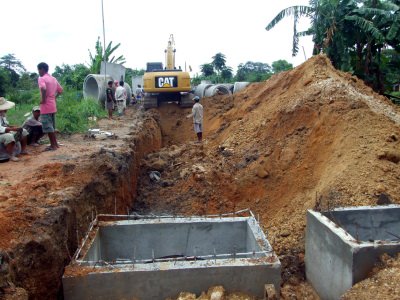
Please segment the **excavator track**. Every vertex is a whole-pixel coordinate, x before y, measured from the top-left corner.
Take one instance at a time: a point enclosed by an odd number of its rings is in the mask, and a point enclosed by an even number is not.
[[[181,98],[179,106],[182,108],[188,108],[193,106],[193,102],[192,98],[195,97],[191,94],[185,94],[187,95],[182,95]]]
[[[158,100],[157,95],[153,95],[149,93],[145,93],[143,101],[143,105],[144,109],[158,108]]]

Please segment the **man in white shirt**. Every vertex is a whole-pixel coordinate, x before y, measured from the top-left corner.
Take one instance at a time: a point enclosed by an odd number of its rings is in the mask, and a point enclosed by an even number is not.
[[[125,88],[124,87],[124,82],[120,80],[119,85],[116,89],[115,93],[115,97],[117,105],[118,113],[120,117],[123,113],[126,105],[127,93]]]
[[[195,102],[192,109],[192,113],[186,117],[189,118],[193,117],[194,130],[197,134],[198,142],[202,142],[203,122],[203,106],[199,103],[200,99],[197,95],[192,100]]]

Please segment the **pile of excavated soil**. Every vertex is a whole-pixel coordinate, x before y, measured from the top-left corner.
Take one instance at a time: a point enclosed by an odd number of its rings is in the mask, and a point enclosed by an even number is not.
[[[312,58],[293,70],[276,75],[266,82],[252,85],[234,96],[218,96],[202,100],[205,111],[205,141],[200,145],[187,140],[196,140],[190,122],[186,117],[188,110],[179,110],[174,106],[163,106],[159,111],[159,119],[163,132],[167,133],[164,143],[165,147],[159,152],[151,154],[144,160],[135,209],[141,212],[167,214],[199,214],[222,213],[249,208],[259,217],[263,227],[268,233],[269,240],[280,257],[283,265],[283,294],[289,297],[297,294],[312,300],[315,296],[304,282],[304,235],[306,210],[312,208],[322,209],[345,206],[376,205],[380,196],[394,203],[400,203],[400,110],[383,97],[378,95],[356,78],[348,74],[335,70],[325,56],[321,55]],[[160,171],[162,177],[159,182],[152,181],[147,174],[154,170]]]

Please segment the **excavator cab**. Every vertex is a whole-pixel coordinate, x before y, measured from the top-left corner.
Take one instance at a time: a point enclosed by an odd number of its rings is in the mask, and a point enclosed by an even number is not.
[[[190,74],[181,70],[176,68],[175,63],[175,54],[176,52],[174,39],[171,33],[166,50],[165,51],[165,66],[164,68],[161,62],[151,62],[147,63],[146,71],[143,77],[144,86],[143,89],[145,93],[143,102],[145,109],[154,108],[158,107],[162,102],[177,102],[180,107],[192,107],[191,95],[189,92],[191,91]]]

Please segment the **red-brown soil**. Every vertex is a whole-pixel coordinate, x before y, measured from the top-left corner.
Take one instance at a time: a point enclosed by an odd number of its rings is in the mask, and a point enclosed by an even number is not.
[[[198,214],[223,213],[249,208],[257,215],[283,265],[281,294],[284,299],[318,299],[304,277],[304,234],[306,210],[314,207],[319,209],[355,205],[376,205],[379,195],[384,193],[395,203],[400,203],[400,110],[352,76],[335,70],[325,56],[315,56],[296,69],[276,75],[266,82],[254,84],[234,96],[218,96],[201,100],[205,110],[205,142],[196,145],[191,122],[186,116],[190,109],[183,110],[172,104],[165,104],[157,110],[144,113],[130,110],[128,116],[118,121],[101,120],[100,128],[115,132],[119,139],[93,140],[77,135],[62,140],[65,145],[55,152],[42,153],[35,149],[19,163],[0,164],[0,293],[5,292],[23,295],[24,291],[14,286],[25,288],[31,299],[53,299],[60,291],[62,273],[96,213],[114,213],[116,204],[118,213],[125,213],[133,206],[137,212],[167,214]],[[152,182],[148,175],[151,170],[161,171],[161,182]],[[373,291],[374,280],[361,292]],[[392,280],[400,280],[395,273]],[[394,297],[400,297],[394,288]]]
[[[295,297],[312,299],[316,297],[304,281],[304,240],[306,210],[312,208],[324,209],[342,206],[376,205],[379,195],[384,193],[390,197],[393,203],[400,203],[400,110],[383,97],[378,95],[356,78],[334,69],[325,56],[315,56],[296,69],[276,75],[266,82],[252,85],[234,96],[219,96],[202,100],[205,111],[205,141],[200,145],[193,142],[195,138],[190,121],[185,118],[188,111],[177,110],[174,106],[166,105],[159,110],[161,126],[166,135],[164,142],[165,148],[156,153],[150,154],[144,162],[135,209],[144,212],[182,214],[199,214],[222,213],[249,208],[258,216],[275,250],[280,256],[283,267],[283,298]],[[162,179],[159,183],[152,182],[147,175],[150,170],[161,171]]]

